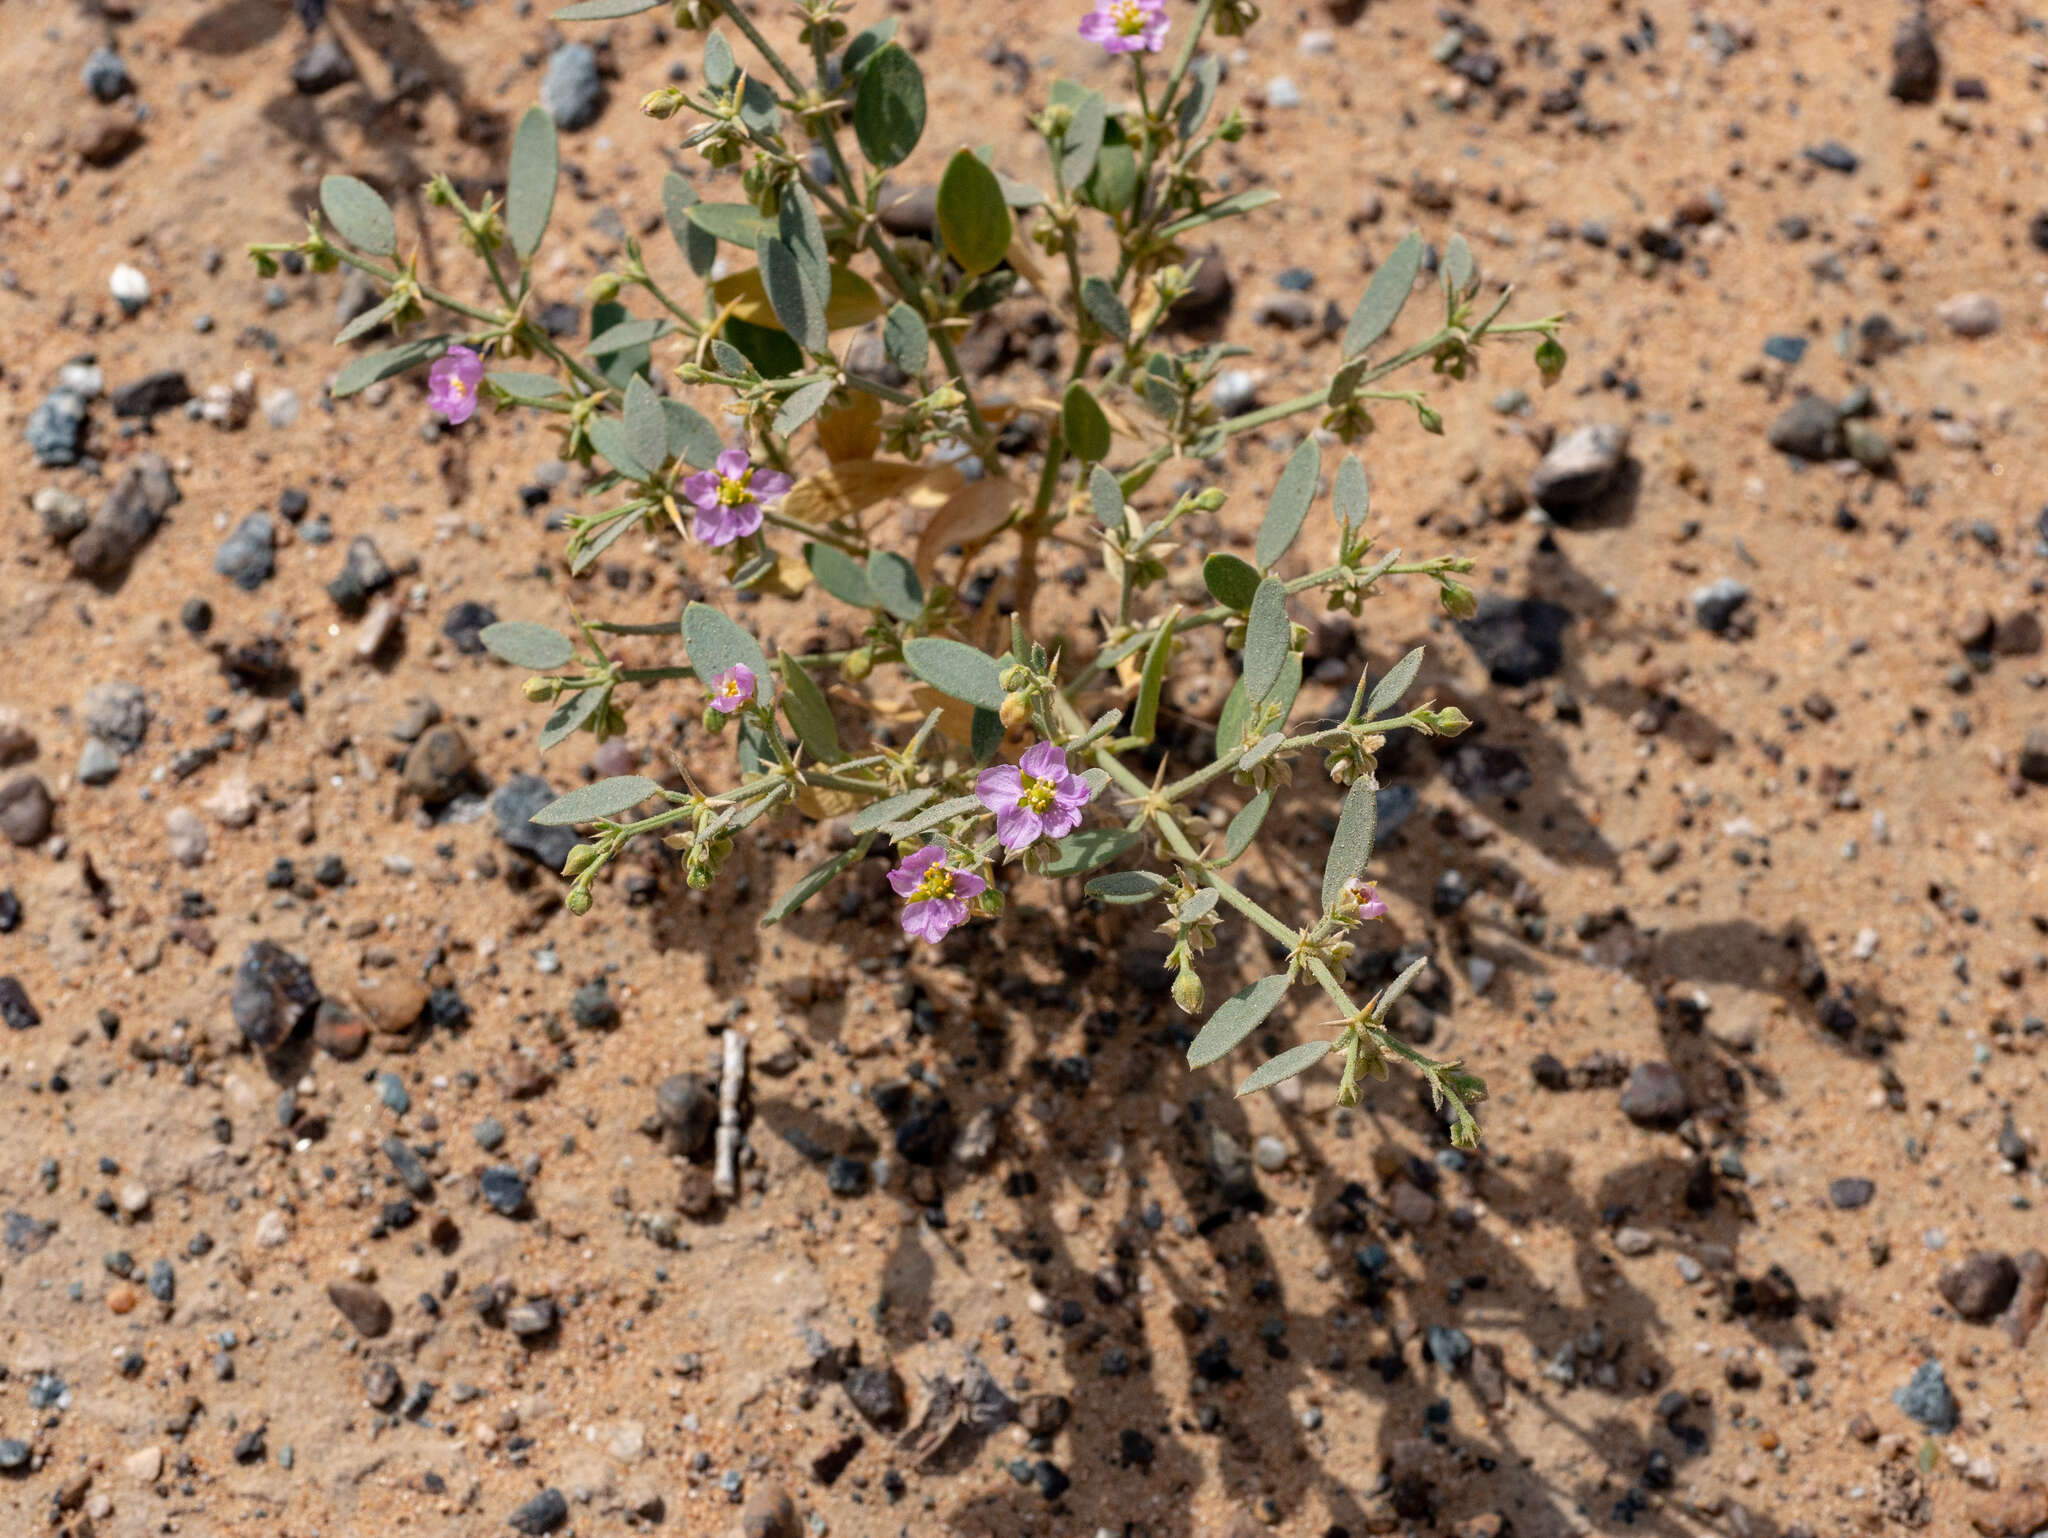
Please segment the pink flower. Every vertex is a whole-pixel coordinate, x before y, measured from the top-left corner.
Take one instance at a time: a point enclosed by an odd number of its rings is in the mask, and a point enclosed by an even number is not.
[[[777,470],[754,468],[745,448],[723,450],[715,462],[715,468],[692,475],[684,483],[684,493],[697,510],[692,526],[692,537],[712,547],[724,547],[755,533],[764,521],[763,503],[781,498],[793,484],[791,476]]]
[[[1169,24],[1164,0],[1097,0],[1095,9],[1082,19],[1079,30],[1084,39],[1097,43],[1108,53],[1117,54],[1139,51],[1160,52]]]
[[[484,372],[482,358],[470,348],[458,344],[452,346],[431,365],[429,376],[429,405],[452,425],[461,425],[473,415],[478,401],[478,388]]]
[[[756,675],[745,664],[735,664],[717,677],[712,688],[711,708],[721,714],[730,715],[740,710],[756,697]]]
[[[1383,918],[1389,911],[1388,906],[1377,890],[1376,883],[1359,878],[1353,878],[1347,885],[1347,893],[1357,901],[1361,922]]]
[[[1017,765],[998,765],[980,773],[974,792],[982,805],[997,814],[997,836],[1004,847],[1013,853],[1023,850],[1041,837],[1059,839],[1079,827],[1083,810],[1094,795],[1091,786],[1068,770],[1065,751],[1052,743],[1042,741],[1024,752]]]
[[[935,843],[918,849],[889,874],[888,879],[894,891],[908,901],[900,919],[905,933],[935,943],[968,917],[967,900],[984,893],[987,884],[979,875],[944,864],[944,849]]]

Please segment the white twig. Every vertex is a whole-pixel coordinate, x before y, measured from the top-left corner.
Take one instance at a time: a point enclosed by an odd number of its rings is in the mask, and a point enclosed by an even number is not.
[[[747,1050],[747,1038],[739,1029],[730,1026],[723,1034],[723,1064],[720,1088],[720,1117],[715,1144],[714,1189],[720,1197],[730,1199],[738,1195],[737,1158],[740,1136],[740,1105],[745,1082]]]

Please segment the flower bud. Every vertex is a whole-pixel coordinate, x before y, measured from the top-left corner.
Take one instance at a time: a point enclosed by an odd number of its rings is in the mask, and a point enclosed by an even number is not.
[[[1000,719],[1006,731],[1019,729],[1031,719],[1031,695],[1019,692],[1006,695],[999,712]]]
[[[1219,488],[1212,487],[1204,490],[1196,496],[1194,505],[1197,511],[1212,514],[1221,510],[1227,501],[1227,493]]]
[[[558,697],[561,691],[561,680],[557,677],[542,675],[537,675],[527,679],[522,686],[523,695],[531,702],[537,703],[549,702]]]
[[[1535,361],[1546,386],[1555,383],[1562,373],[1567,363],[1567,353],[1563,346],[1553,337],[1545,337],[1535,349]]]
[[[1172,987],[1172,995],[1177,1006],[1184,1012],[1190,1014],[1200,1013],[1204,1002],[1204,988],[1199,974],[1191,967],[1184,966],[1177,974]]]
[[[674,116],[684,105],[684,94],[676,87],[667,87],[651,92],[641,100],[639,109],[642,114],[658,121],[664,121]]]
[[[1462,584],[1451,580],[1443,580],[1440,584],[1440,598],[1444,611],[1454,620],[1466,620],[1475,616],[1477,607],[1476,598],[1470,589]]]
[[[572,888],[565,899],[565,904],[573,915],[580,916],[587,914],[592,904],[592,895],[587,887],[579,885]]]
[[[874,661],[872,648],[864,646],[852,651],[843,659],[840,670],[843,678],[850,682],[860,682],[871,673]]]
[[[702,726],[706,732],[715,735],[723,731],[729,718],[726,714],[719,712],[715,707],[707,706],[702,719]]]
[[[1013,663],[1003,669],[999,675],[1000,686],[1007,692],[1012,693],[1024,690],[1031,681],[1030,670],[1021,663]]]
[[[601,846],[594,844],[577,844],[569,853],[561,872],[564,877],[573,879],[582,875],[600,862],[603,852]]]
[[[586,296],[592,304],[605,304],[616,300],[622,286],[622,282],[618,274],[611,272],[602,272],[592,279],[586,290]]]
[[[1435,713],[1432,723],[1434,731],[1439,735],[1445,737],[1457,737],[1472,725],[1471,720],[1457,707],[1451,706]]]
[[[1426,432],[1440,436],[1444,431],[1442,415],[1425,403],[1417,402],[1417,410],[1420,424]]]

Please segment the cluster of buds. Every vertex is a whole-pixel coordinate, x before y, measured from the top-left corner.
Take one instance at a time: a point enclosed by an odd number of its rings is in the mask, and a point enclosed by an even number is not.
[[[706,890],[713,884],[734,847],[732,838],[726,830],[732,819],[734,808],[701,799],[695,805],[691,829],[668,835],[662,840],[667,847],[684,852],[686,882],[694,890]]]
[[[1332,781],[1339,786],[1349,786],[1361,778],[1376,778],[1378,753],[1387,740],[1383,734],[1354,729],[1325,756],[1325,769]]]
[[[1193,964],[1194,957],[1213,946],[1218,922],[1219,893],[1213,888],[1195,885],[1184,873],[1169,895],[1171,915],[1157,930],[1173,939],[1165,964],[1176,973],[1172,994],[1177,1005],[1188,1014],[1200,1013],[1204,1000],[1203,984]]]

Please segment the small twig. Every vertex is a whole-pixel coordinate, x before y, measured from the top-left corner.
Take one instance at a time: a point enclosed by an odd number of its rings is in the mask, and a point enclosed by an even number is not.
[[[736,1026],[729,1026],[723,1035],[723,1064],[720,1088],[720,1117],[715,1144],[714,1189],[721,1198],[732,1199],[738,1194],[737,1157],[741,1135],[740,1122],[741,1100],[745,1085],[747,1038]]]

